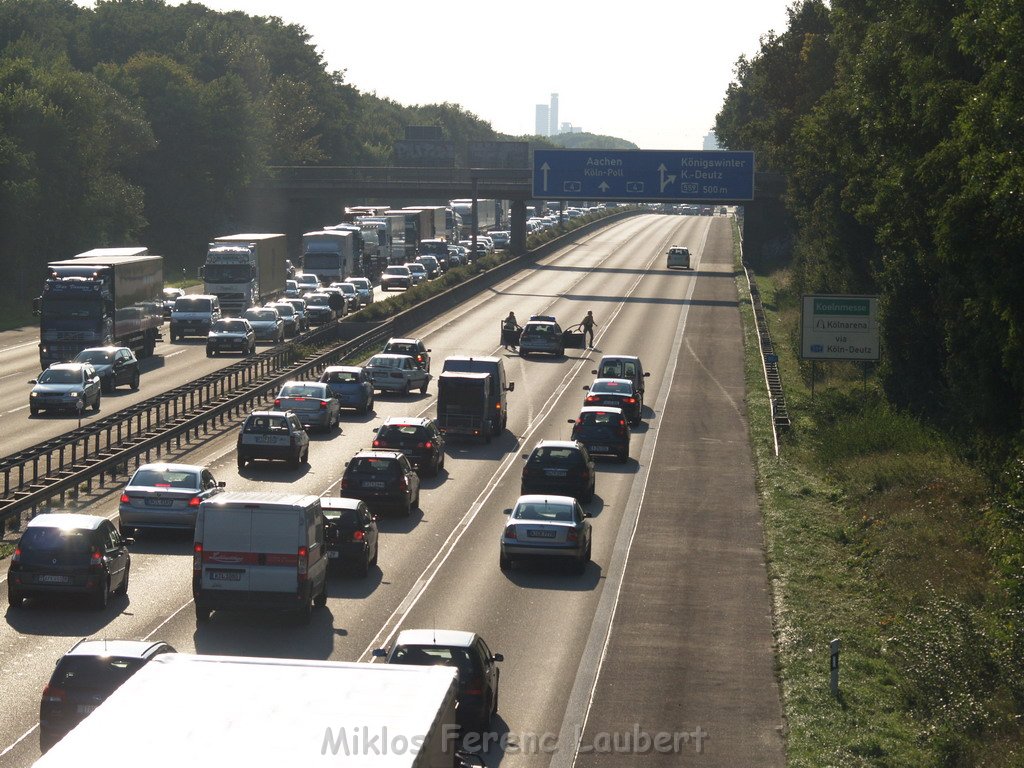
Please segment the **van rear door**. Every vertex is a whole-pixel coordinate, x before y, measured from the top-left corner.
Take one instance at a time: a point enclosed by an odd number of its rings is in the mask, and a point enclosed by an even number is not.
[[[257,592],[296,592],[298,585],[298,552],[303,531],[304,514],[302,509],[280,510],[261,510],[252,513],[252,550],[256,555],[256,562],[249,567],[250,590]]]
[[[250,568],[255,560],[252,546],[251,527],[252,510],[244,508],[220,506],[207,509],[204,518],[202,545],[202,588],[221,591],[242,591],[247,593],[250,589]]]

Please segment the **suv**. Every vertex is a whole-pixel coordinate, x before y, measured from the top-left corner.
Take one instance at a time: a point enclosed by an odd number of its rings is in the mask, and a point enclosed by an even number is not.
[[[357,453],[345,466],[345,471],[341,481],[340,496],[364,500],[372,512],[383,509],[396,509],[406,517],[418,506],[420,481],[407,457],[399,451],[377,450],[365,450]]]
[[[171,313],[170,334],[170,341],[191,336],[206,336],[214,322],[221,318],[221,311],[218,297],[214,295],[186,295],[175,300]]]
[[[625,416],[620,408],[612,407],[583,407],[577,420],[567,420],[573,425],[571,439],[581,442],[591,456],[598,455],[612,455],[621,463],[628,462],[630,447],[630,430]]]
[[[254,411],[246,419],[238,436],[236,448],[238,470],[243,470],[247,462],[257,459],[284,460],[295,470],[302,464],[308,462],[309,438],[298,417],[293,412],[269,411]]]
[[[207,339],[206,350],[207,357],[212,357],[226,351],[240,353],[244,356],[254,354],[256,350],[255,333],[250,323],[242,318],[226,318],[217,320],[211,325]]]
[[[582,503],[592,500],[595,490],[596,474],[594,464],[585,446],[576,440],[541,440],[530,454],[522,454],[526,462],[523,468],[520,493],[524,495],[550,493],[575,497]]]
[[[413,357],[418,367],[427,372],[430,372],[430,355],[431,349],[426,348],[424,343],[421,339],[401,338],[392,338],[387,342],[382,351],[383,354],[392,354],[407,355]]]
[[[385,659],[392,664],[421,665],[442,665],[458,668],[457,717],[460,726],[482,732],[487,730],[498,708],[500,671],[496,665],[504,660],[502,655],[493,653],[480,636],[473,632],[438,629],[409,629],[400,632],[389,652],[385,649],[375,649],[372,656]]]
[[[502,358],[490,356],[480,357],[452,356],[445,359],[442,372],[475,373],[485,373],[491,375],[488,386],[486,410],[487,416],[486,421],[490,422],[493,435],[499,435],[507,427],[508,412],[507,393],[514,391],[514,382],[508,381]]]
[[[421,255],[416,258],[416,262],[422,265],[426,270],[428,279],[434,279],[440,275],[440,265],[438,259],[432,255]]]
[[[40,750],[44,752],[64,736],[152,658],[165,653],[174,653],[176,649],[164,642],[126,640],[82,639],[60,658],[42,694],[40,705]]]
[[[338,400],[339,407],[354,408],[359,414],[368,415],[374,408],[374,388],[366,371],[361,366],[328,366],[323,372],[319,381],[326,384],[334,398]]]
[[[297,313],[294,305],[287,301],[282,300],[265,304],[266,308],[276,310],[281,319],[283,329],[285,336],[293,336],[299,334],[303,329],[300,324],[300,317]]]
[[[129,347],[107,346],[87,348],[83,350],[76,355],[72,362],[82,362],[91,364],[101,380],[101,387],[104,392],[110,392],[117,386],[121,384],[128,384],[133,391],[139,389],[140,379],[139,363],[133,351]]]
[[[376,436],[373,442],[374,449],[393,449],[402,452],[421,475],[436,477],[444,467],[445,457],[445,440],[434,420],[421,417],[388,417],[382,426],[375,428]]]
[[[63,410],[76,411],[91,406],[94,412],[99,412],[101,399],[101,381],[91,363],[54,363],[37,377],[29,382],[34,385],[29,396],[30,415],[35,416],[42,410]]]
[[[12,555],[8,575],[8,597],[11,608],[19,608],[26,597],[56,594],[86,594],[95,608],[105,609],[111,592],[126,596],[129,582],[130,558],[127,547],[131,539],[123,539],[111,521],[105,517],[73,513],[46,513],[33,518],[28,524]]]

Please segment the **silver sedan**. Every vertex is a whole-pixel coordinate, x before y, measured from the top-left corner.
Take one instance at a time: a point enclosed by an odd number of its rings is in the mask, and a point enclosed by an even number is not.
[[[317,427],[328,433],[338,427],[340,419],[340,404],[326,383],[305,381],[290,381],[283,384],[274,402],[274,410],[283,411],[292,411],[307,429]]]
[[[515,562],[527,558],[569,558],[580,574],[584,572],[591,558],[592,534],[591,525],[587,519],[589,515],[573,497],[541,494],[519,496],[501,535],[499,565],[502,571],[512,568]]]
[[[202,466],[170,463],[153,463],[140,466],[129,481],[122,493],[118,510],[120,531],[124,537],[139,529],[163,529],[193,531],[200,502],[220,492],[226,483],[216,481],[210,470]]]

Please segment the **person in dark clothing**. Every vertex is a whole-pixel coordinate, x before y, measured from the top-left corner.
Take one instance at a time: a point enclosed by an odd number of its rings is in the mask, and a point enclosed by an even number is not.
[[[505,319],[502,324],[502,343],[504,348],[509,349],[510,344],[512,351],[517,351],[517,345],[514,341],[518,339],[518,334],[521,329],[513,312],[510,311],[509,315]]]
[[[582,329],[584,334],[587,339],[588,348],[593,348],[593,340],[595,324],[592,311],[588,311],[581,323]]]

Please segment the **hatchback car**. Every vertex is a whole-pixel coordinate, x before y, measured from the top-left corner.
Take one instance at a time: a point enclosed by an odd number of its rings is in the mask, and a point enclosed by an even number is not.
[[[639,394],[640,402],[642,408],[645,390],[645,379],[649,377],[650,373],[644,370],[642,363],[639,357],[632,355],[618,355],[604,355],[600,360],[597,368],[590,372],[599,378],[624,378],[632,381],[636,390]]]
[[[419,503],[419,478],[406,456],[399,451],[373,450],[359,451],[346,465],[340,488],[340,495],[347,498],[361,499],[373,511],[395,510],[407,517]]]
[[[598,378],[588,387],[583,387],[587,392],[583,406],[600,406],[621,408],[632,426],[641,424],[642,404],[642,398],[631,380],[618,378]]]
[[[685,269],[690,269],[690,254],[687,247],[679,246],[671,246],[668,251],[667,256],[667,268],[679,267]]]
[[[300,332],[308,330],[310,326],[309,320],[306,313],[306,301],[302,298],[285,298],[282,303],[289,303],[295,310],[298,327]]]
[[[422,255],[417,257],[416,262],[422,265],[426,271],[426,275],[428,279],[434,279],[439,276],[441,270],[439,262],[437,258],[431,255]]]
[[[493,653],[481,637],[472,631],[433,629],[408,629],[399,633],[391,649],[375,649],[372,655],[393,664],[418,665],[442,665],[458,668],[457,721],[461,728],[486,732],[498,710],[500,671],[497,664],[503,661],[502,653]]]
[[[573,425],[571,438],[583,444],[591,456],[602,455],[612,455],[621,463],[628,461],[630,449],[630,431],[626,418],[621,409],[612,407],[583,407],[577,420],[570,419],[569,423]]]
[[[520,494],[543,493],[553,493],[575,497],[582,502],[590,501],[595,492],[596,475],[593,461],[584,445],[574,440],[541,440],[530,454],[522,454],[526,461],[522,473]]]
[[[256,350],[256,342],[255,333],[248,320],[241,318],[221,318],[212,324],[207,338],[206,353],[209,358],[225,352],[238,352],[244,356],[254,354]]]
[[[166,319],[170,319],[171,315],[176,299],[186,295],[184,289],[173,287],[166,287],[162,289],[162,306],[163,314]]]
[[[46,513],[33,518],[28,524],[12,555],[8,573],[8,597],[11,608],[20,608],[25,598],[69,594],[87,596],[94,608],[105,609],[112,592],[119,595],[127,594],[130,568],[129,539],[124,539],[109,519],[100,516],[72,513]]]
[[[388,417],[383,425],[375,429],[376,436],[373,442],[374,449],[391,449],[401,451],[420,474],[435,478],[444,467],[445,457],[445,439],[434,420],[422,417]]]
[[[351,569],[361,576],[366,576],[371,568],[377,565],[379,553],[379,533],[376,517],[371,514],[365,502],[357,499],[337,497],[320,497],[320,503],[325,519],[325,544],[329,564]]]
[[[427,348],[422,340],[410,338],[391,338],[384,346],[382,353],[389,354],[407,355],[413,357],[418,367],[428,372],[430,371],[430,355],[431,349]]]
[[[208,468],[196,465],[169,463],[142,464],[134,473],[122,492],[118,509],[119,526],[122,536],[130,536],[142,529],[156,529],[193,531],[199,506],[203,500],[221,492],[226,484],[216,480]]]
[[[243,316],[252,327],[257,341],[267,341],[277,344],[283,343],[285,336],[284,324],[278,311],[272,307],[254,308],[246,309]]]
[[[334,397],[327,384],[319,382],[299,381],[288,381],[283,384],[274,401],[274,409],[278,411],[290,411],[295,414],[306,429],[317,428],[329,433],[338,427],[340,419],[340,406],[338,400]]]
[[[553,320],[531,320],[524,324],[518,343],[520,356],[525,356],[532,353],[547,353],[563,357],[565,350],[562,328]]]
[[[339,289],[344,293],[347,303],[347,313],[358,311],[361,305],[361,301],[358,290],[354,284],[349,281],[344,281],[340,282],[335,282],[331,283],[330,287]]]
[[[351,408],[364,415],[369,414],[374,408],[374,389],[367,373],[361,366],[329,366],[324,371],[318,381],[326,384],[338,402],[340,408]]]
[[[161,641],[82,639],[60,658],[42,694],[40,705],[40,749],[45,752],[64,736],[151,659],[162,654],[175,652],[173,646]]]
[[[373,303],[374,297],[373,284],[367,277],[352,277],[347,281],[355,286],[359,295],[361,306],[365,306]]]
[[[272,309],[277,312],[280,317],[284,334],[285,337],[294,336],[304,330],[300,325],[300,319],[294,307],[290,302],[282,300],[283,301],[271,302],[265,305],[267,309]]]
[[[569,558],[581,574],[591,560],[592,530],[586,513],[575,498],[569,496],[536,494],[521,496],[512,509],[501,536],[500,545],[499,566],[503,571],[512,568],[517,560],[529,558]]]
[[[329,304],[334,311],[336,318],[340,319],[349,314],[351,303],[350,296],[342,289],[336,286],[332,285],[323,287],[317,292],[328,295]]]
[[[314,292],[320,289],[321,284],[317,275],[312,273],[297,273],[293,278],[302,292]]]
[[[381,290],[386,292],[395,289],[407,289],[413,286],[413,279],[412,274],[408,266],[400,265],[393,265],[386,267],[380,278],[380,282]]]
[[[336,319],[337,315],[331,303],[331,298],[328,294],[321,292],[315,292],[306,295],[304,298],[306,315],[309,325],[323,325]]]
[[[411,275],[412,283],[414,286],[428,281],[429,277],[426,267],[422,263],[416,262],[409,262],[405,265],[409,270]]]
[[[302,464],[308,462],[309,437],[295,413],[275,411],[255,411],[247,417],[238,436],[236,445],[237,465],[239,471],[243,470],[248,462],[258,459],[287,461],[292,469],[296,469]]]
[[[110,393],[117,385],[126,384],[133,390],[138,390],[140,382],[140,374],[139,363],[133,351],[129,347],[108,346],[88,348],[78,353],[72,362],[82,362],[91,364],[100,378],[102,390]]]
[[[285,298],[297,298],[301,296],[302,290],[295,279],[286,279],[285,289],[283,294]]]
[[[91,364],[82,362],[54,364],[40,373],[39,377],[28,382],[34,385],[29,395],[29,413],[34,416],[44,410],[79,411],[91,406],[95,413],[100,409],[102,387],[100,378]]]
[[[367,362],[365,368],[375,389],[386,391],[391,391],[406,395],[414,388],[418,388],[422,394],[426,394],[431,376],[428,372],[418,367],[414,358],[408,355],[388,354],[377,354]]]

